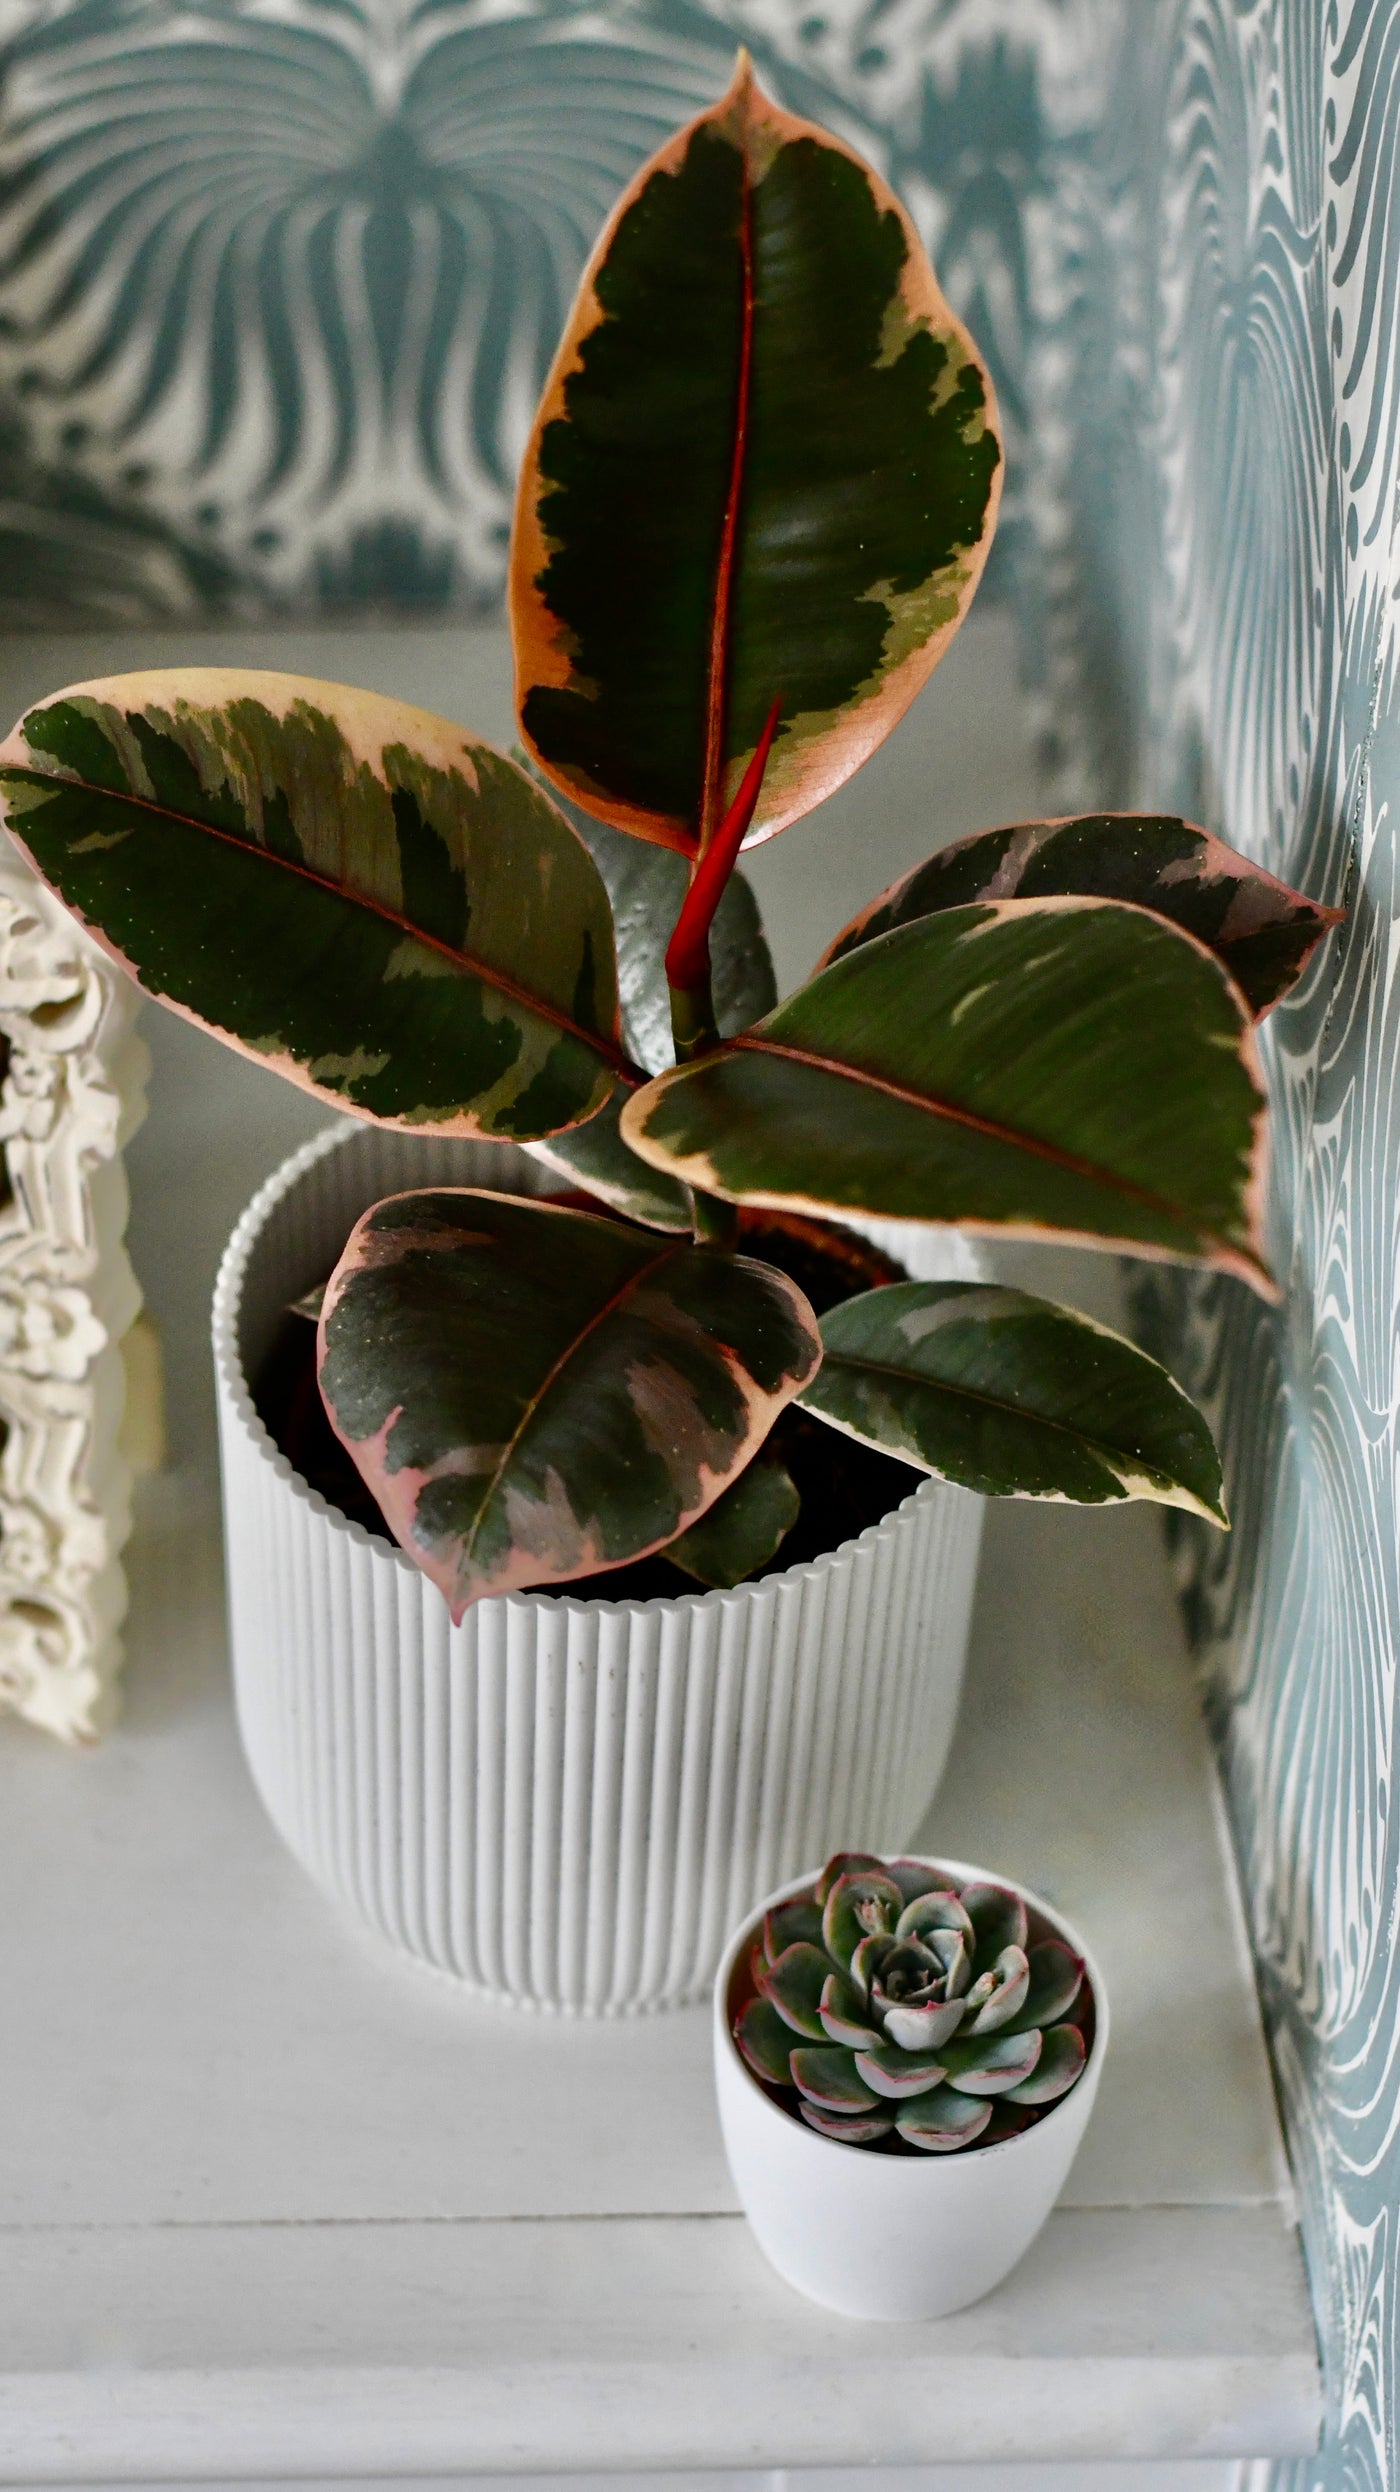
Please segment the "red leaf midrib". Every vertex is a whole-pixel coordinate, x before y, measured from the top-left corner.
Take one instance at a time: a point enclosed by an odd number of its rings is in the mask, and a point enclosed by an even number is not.
[[[745,121],[739,142],[741,173],[740,245],[742,276],[741,338],[730,474],[716,572],[707,685],[704,769],[695,853],[702,859],[722,819],[734,573],[747,448],[754,319],[754,286],[752,202],[747,125],[751,88],[746,82],[740,102]]]

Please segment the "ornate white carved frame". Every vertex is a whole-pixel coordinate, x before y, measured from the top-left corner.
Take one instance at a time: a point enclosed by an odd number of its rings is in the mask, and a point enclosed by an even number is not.
[[[6,1432],[0,1458],[0,1712],[10,1711],[74,1744],[95,1739],[111,1706],[125,1598],[121,1553],[129,1528],[131,1471],[119,1443],[124,1399],[122,1344],[141,1302],[123,1242],[128,1202],[121,1150],[144,1113],[148,1053],[134,1031],[138,992],[40,886],[0,832],[0,1028],[11,1050],[0,1099],[0,1130],[12,1198],[0,1208],[0,1415]]]

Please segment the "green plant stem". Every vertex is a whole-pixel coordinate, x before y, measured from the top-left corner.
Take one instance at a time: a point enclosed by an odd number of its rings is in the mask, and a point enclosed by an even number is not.
[[[669,989],[672,1031],[677,1064],[685,1064],[716,1049],[720,1045],[707,958],[702,984],[683,987],[671,985]]]
[[[716,1049],[720,1044],[707,959],[703,984],[670,988],[671,1021],[677,1063],[685,1063]],[[696,1241],[733,1248],[739,1236],[738,1206],[692,1187],[693,1231]]]

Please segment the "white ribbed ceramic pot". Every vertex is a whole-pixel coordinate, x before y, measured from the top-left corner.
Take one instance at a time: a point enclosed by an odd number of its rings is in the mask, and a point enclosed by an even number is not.
[[[333,1509],[296,1474],[258,1419],[249,1390],[286,1305],[325,1275],[359,1214],[378,1198],[416,1184],[475,1184],[539,1195],[558,1189],[558,1177],[512,1147],[443,1141],[343,1122],[291,1157],[255,1198],[228,1245],[216,1289],[213,1327],[224,1493],[231,1645],[239,1725],[255,1783],[282,1838],[319,1884],[400,1951],[474,1988],[542,2008],[611,2015],[703,1997],[728,1930],[756,1896],[839,1842],[898,1849],[918,1826],[946,1760],[960,1689],[981,1526],[981,1500],[929,1481],[883,1521],[828,1556],[734,1589],[637,1603],[512,1594],[481,1601],[454,1630],[441,1595],[400,1551]],[[929,1270],[976,1271],[966,1245],[945,1237]]]
[[[997,1873],[951,1860],[942,1863],[960,1887],[975,1879],[1009,1887],[1084,1961],[1094,2001],[1094,2033],[1086,2064],[1074,2087],[1026,2130],[999,2143],[942,2154],[895,2155],[862,2149],[821,2135],[769,2095],[745,2067],[730,2030],[736,1987],[767,1909],[816,1882],[818,1870],[786,1883],[748,1915],[723,1954],[713,1992],[714,2057],[721,2126],[733,2180],[760,2249],[783,2278],[810,2299],[854,2319],[904,2321],[944,2317],[991,2292],[1026,2254],[1062,2191],[1093,2108],[1108,2043],[1109,2014],[1102,1974],[1079,1934],[1032,1891]]]

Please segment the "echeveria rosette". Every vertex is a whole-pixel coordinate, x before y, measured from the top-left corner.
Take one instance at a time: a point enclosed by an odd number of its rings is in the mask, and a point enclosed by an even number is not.
[[[801,2117],[822,2135],[857,2146],[898,2143],[927,2152],[950,2152],[1015,2134],[1071,2089],[1087,2061],[1082,2018],[1088,2003],[1082,1960],[1057,1937],[1035,1935],[1023,1900],[1009,1888],[982,1882],[962,1883],[930,1862],[839,1853],[830,1860],[813,1889],[770,1910],[749,1964],[754,1993],[734,2021],[735,2041],[749,2069],[765,2084],[793,2089]]]

